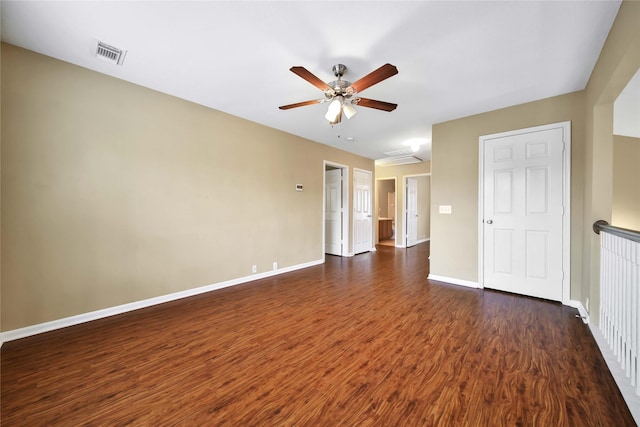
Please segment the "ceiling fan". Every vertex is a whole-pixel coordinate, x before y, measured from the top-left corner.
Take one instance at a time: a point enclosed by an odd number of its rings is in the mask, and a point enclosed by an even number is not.
[[[367,88],[397,74],[399,70],[394,66],[387,63],[353,83],[341,79],[347,69],[346,65],[338,64],[333,66],[333,72],[337,80],[327,83],[321,80],[302,66],[293,66],[290,70],[324,92],[325,97],[317,100],[310,100],[278,107],[283,110],[326,102],[330,102],[325,118],[332,124],[340,123],[343,114],[349,119],[356,114],[355,105],[391,112],[396,109],[397,104],[363,98],[355,95]]]

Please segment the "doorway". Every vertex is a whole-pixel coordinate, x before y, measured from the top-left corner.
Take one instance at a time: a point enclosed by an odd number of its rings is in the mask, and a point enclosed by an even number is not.
[[[349,229],[347,217],[348,209],[348,168],[347,166],[325,161],[323,166],[324,168],[323,185],[324,190],[323,205],[323,246],[324,254],[339,256],[346,256],[348,253],[348,237]]]
[[[565,122],[480,137],[479,252],[480,286],[520,294],[557,301],[569,302],[570,188],[570,122]]]
[[[378,238],[378,244],[385,246],[396,246],[396,217],[397,213],[396,178],[382,178],[376,180],[377,186],[377,198]]]
[[[404,188],[402,202],[402,232],[401,247],[410,247],[430,240],[431,173],[424,174],[404,175],[403,180]]]

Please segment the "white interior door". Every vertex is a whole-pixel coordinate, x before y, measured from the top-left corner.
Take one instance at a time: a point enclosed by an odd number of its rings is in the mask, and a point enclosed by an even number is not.
[[[483,270],[485,287],[552,300],[563,301],[563,195],[564,127],[547,128],[543,130],[528,130],[518,133],[484,140],[483,167],[484,172],[482,193],[483,197]]]
[[[354,254],[370,251],[372,247],[372,199],[371,195],[372,191],[372,176],[371,172],[359,170],[354,170]]]
[[[325,253],[335,255],[342,256],[342,241],[341,243],[342,230],[342,169],[325,170],[325,211],[324,215],[325,221]]]
[[[406,215],[406,228],[407,232],[406,237],[406,247],[417,245],[418,235],[418,199],[417,201],[418,193],[418,180],[415,178],[410,178],[406,178],[406,202],[407,206]]]

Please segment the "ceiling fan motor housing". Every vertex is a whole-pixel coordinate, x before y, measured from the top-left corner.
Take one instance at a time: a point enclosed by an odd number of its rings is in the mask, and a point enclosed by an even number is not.
[[[351,82],[344,80],[338,80],[327,83],[332,89],[325,91],[325,96],[329,98],[339,95],[349,97],[354,93],[347,89],[351,87]]]
[[[335,76],[339,79],[346,73],[347,68],[345,65],[341,64],[335,64],[332,69]]]
[[[335,64],[332,69],[334,74],[337,78],[337,80],[328,83],[326,84],[333,89],[325,91],[325,96],[330,99],[336,96],[342,96],[349,99],[353,93],[353,91],[349,89],[351,86],[351,82],[341,79],[346,72],[348,68],[343,64]]]

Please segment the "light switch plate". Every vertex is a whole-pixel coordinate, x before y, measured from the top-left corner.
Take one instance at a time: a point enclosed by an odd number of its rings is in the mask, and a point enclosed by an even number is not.
[[[450,205],[440,205],[439,208],[439,213],[442,214],[451,214],[452,212],[452,206]]]

